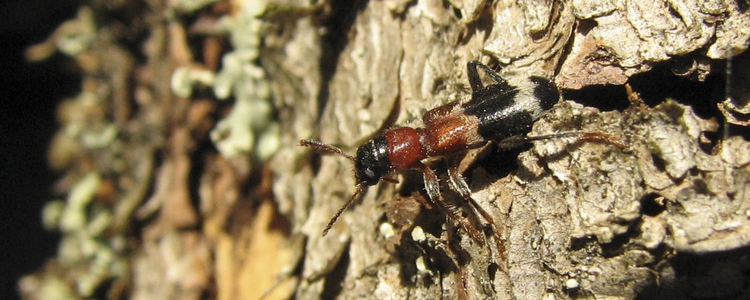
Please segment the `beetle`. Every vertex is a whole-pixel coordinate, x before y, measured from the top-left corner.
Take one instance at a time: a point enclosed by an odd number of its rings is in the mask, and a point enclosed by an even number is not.
[[[431,201],[452,219],[459,219],[441,200],[438,175],[423,162],[428,159],[452,157],[466,150],[481,147],[492,141],[504,148],[511,148],[530,141],[561,137],[580,136],[597,139],[610,140],[597,133],[572,132],[530,137],[526,135],[532,128],[534,122],[558,101],[560,93],[555,84],[543,77],[530,76],[512,84],[489,67],[477,61],[469,61],[466,66],[472,93],[468,101],[454,101],[427,111],[423,116],[424,128],[398,127],[389,129],[359,146],[354,157],[337,147],[314,140],[304,139],[298,145],[334,153],[352,161],[355,167],[356,191],[331,219],[323,231],[324,237],[340,216],[368,186],[376,185],[380,180],[394,182],[388,175],[410,169],[417,169],[423,174],[425,188]],[[451,187],[475,207],[489,223],[493,223],[488,214],[479,208],[470,195],[471,191],[454,161],[447,169]],[[483,84],[478,71],[480,67],[493,82],[487,85]],[[475,239],[482,240],[477,231],[466,228]]]

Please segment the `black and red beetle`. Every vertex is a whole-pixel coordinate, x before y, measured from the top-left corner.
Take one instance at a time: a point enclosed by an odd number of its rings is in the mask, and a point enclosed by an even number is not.
[[[324,236],[343,212],[367,186],[376,185],[380,180],[393,181],[387,175],[409,169],[418,169],[423,173],[425,188],[431,201],[452,219],[458,218],[441,202],[438,175],[422,161],[429,158],[449,157],[468,149],[478,148],[492,141],[505,148],[510,148],[529,141],[563,137],[580,136],[585,138],[611,140],[606,135],[595,133],[571,132],[543,136],[527,137],[527,133],[531,131],[533,123],[547,110],[557,103],[560,96],[558,88],[545,77],[531,76],[511,84],[490,68],[477,61],[470,61],[467,65],[469,82],[473,92],[468,101],[455,101],[430,110],[423,115],[424,128],[398,127],[389,129],[359,146],[354,157],[345,153],[339,148],[313,140],[300,140],[299,145],[336,153],[354,162],[356,182],[356,191],[332,218],[323,231]],[[492,219],[470,198],[471,190],[454,163],[447,169],[451,185],[463,198],[470,202],[492,224]],[[494,82],[486,86],[482,83],[477,67],[484,70]],[[475,239],[482,239],[477,231],[467,228]]]

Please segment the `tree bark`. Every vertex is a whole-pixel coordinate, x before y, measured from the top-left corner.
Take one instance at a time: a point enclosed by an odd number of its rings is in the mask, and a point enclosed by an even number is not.
[[[750,295],[748,253],[750,238],[750,144],[745,139],[748,116],[747,71],[750,13],[745,2],[573,1],[400,0],[388,1],[157,1],[112,3],[87,2],[76,19],[62,25],[49,41],[29,49],[29,59],[42,59],[57,49],[74,58],[84,75],[81,94],[60,104],[60,130],[50,150],[50,163],[65,173],[57,188],[66,199],[54,201],[45,210],[46,226],[63,232],[60,254],[43,269],[20,280],[19,286],[27,299],[48,298],[49,291],[71,297],[174,299],[342,298],[391,299],[746,298]],[[465,66],[473,59],[492,66],[513,85],[531,75],[551,79],[563,90],[561,101],[536,122],[529,137],[566,132],[587,132],[606,139],[561,138],[540,140],[508,151],[492,146],[455,154],[477,204],[490,218],[477,217],[440,175],[445,201],[486,229],[484,241],[472,238],[460,222],[428,207],[420,172],[397,173],[398,185],[383,182],[366,190],[323,237],[323,228],[356,189],[350,161],[340,156],[322,155],[298,146],[299,139],[317,139],[353,155],[358,146],[384,130],[396,126],[422,127],[423,112],[449,102],[471,97]],[[724,77],[725,60],[732,57],[735,69]],[[447,167],[438,162],[430,165],[442,175]]]

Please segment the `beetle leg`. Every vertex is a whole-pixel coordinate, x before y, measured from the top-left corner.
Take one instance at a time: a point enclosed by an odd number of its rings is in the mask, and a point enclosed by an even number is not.
[[[456,156],[449,161],[448,173],[450,181],[452,188],[462,196],[473,208],[477,210],[482,217],[492,226],[494,227],[494,223],[491,216],[483,209],[478,204],[471,196],[471,191],[464,177],[463,177],[458,169],[459,164],[458,163],[461,156]]]
[[[451,182],[452,188],[456,191],[468,202],[471,209],[483,218],[489,228],[496,243],[497,250],[500,251],[500,258],[504,260],[504,247],[501,242],[501,231],[495,224],[491,215],[478,204],[471,196],[471,191],[466,181],[458,169],[460,158],[463,156],[455,156],[449,161],[448,174]]]
[[[604,133],[596,132],[587,132],[573,131],[569,132],[555,133],[546,135],[534,136],[514,136],[496,142],[497,146],[504,149],[510,149],[518,147],[526,143],[529,143],[534,141],[555,139],[574,138],[579,139],[575,142],[586,140],[593,141],[599,141],[611,144],[623,150],[626,146],[621,142],[619,138]]]
[[[460,262],[459,252],[457,245],[454,244],[458,241],[455,237],[455,230],[453,224],[447,224],[447,249],[452,257],[456,266],[455,281],[457,285],[457,294],[459,300],[464,300],[468,299],[467,285],[468,286],[465,265]]]
[[[460,173],[458,169],[458,165],[456,160],[451,159],[450,163],[449,161],[448,173],[452,189],[460,194],[464,199],[468,201],[471,197],[471,191],[468,184],[464,178]]]
[[[508,85],[507,81],[501,77],[498,73],[493,70],[485,65],[477,61],[469,61],[467,64],[467,69],[469,80],[471,86],[473,91],[475,92],[484,88],[477,70],[477,66],[483,69],[491,79],[493,79],[496,83],[504,86]]]
[[[416,166],[424,175],[425,188],[430,199],[441,212],[445,215],[449,222],[454,222],[458,224],[467,231],[472,238],[481,243],[484,243],[484,239],[481,230],[478,230],[474,224],[467,218],[460,215],[462,214],[456,213],[456,209],[461,209],[461,207],[456,207],[443,199],[439,189],[439,179],[435,172],[431,170],[428,166],[421,162]]]
[[[419,162],[417,168],[423,173],[424,183],[425,188],[428,195],[430,199],[434,204],[440,201],[439,181],[438,177],[435,172],[428,167],[428,166],[423,163]]]

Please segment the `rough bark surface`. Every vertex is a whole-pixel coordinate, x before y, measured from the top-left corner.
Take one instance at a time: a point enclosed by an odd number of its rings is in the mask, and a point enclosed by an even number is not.
[[[52,201],[44,211],[45,227],[64,232],[59,254],[42,269],[18,281],[25,298],[248,299],[574,299],[745,299],[750,297],[750,147],[747,139],[750,57],[744,53],[750,41],[750,10],[746,1],[571,1],[403,0],[381,1],[292,0],[148,1],[86,2],[77,18],[61,25],[48,41],[29,49],[28,58],[37,61],[58,50],[73,58],[83,74],[81,94],[60,104],[60,129],[50,149],[50,166],[65,172],[55,190],[63,200]],[[353,153],[358,145],[393,125],[420,127],[424,111],[470,95],[465,67],[471,59],[494,66],[512,83],[531,74],[552,79],[564,91],[562,100],[536,122],[530,136],[567,132],[598,132],[613,137],[610,141],[563,138],[543,140],[507,152],[492,145],[462,154],[461,170],[471,184],[472,197],[493,221],[486,244],[471,238],[459,224],[427,206],[419,172],[397,174],[399,185],[384,183],[368,188],[323,238],[322,229],[355,190],[351,162],[345,158],[317,153],[296,145],[300,139],[315,138]],[[642,83],[653,80],[675,87],[666,92]],[[462,200],[444,183],[446,202]],[[445,166],[437,162],[432,168],[443,174]]]

